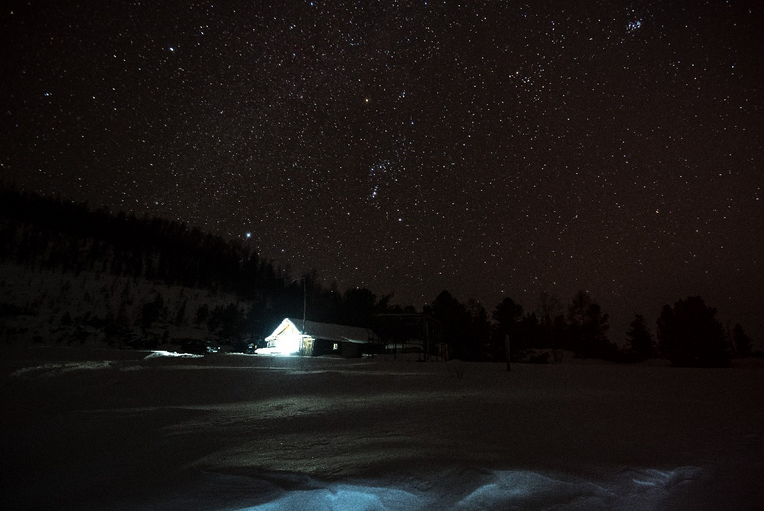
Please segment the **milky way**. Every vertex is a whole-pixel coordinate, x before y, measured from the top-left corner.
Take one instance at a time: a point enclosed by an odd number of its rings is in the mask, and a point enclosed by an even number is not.
[[[295,274],[315,268],[326,283],[368,287],[379,294],[395,292],[394,302],[422,306],[446,288],[459,299],[478,298],[489,310],[507,295],[534,311],[543,290],[568,301],[578,289],[588,290],[612,317],[611,340],[619,341],[635,312],[653,321],[662,305],[698,293],[726,319],[741,323],[755,337],[764,332],[760,304],[763,290],[762,105],[762,10],[758,3],[714,0],[705,2],[612,1],[486,2],[167,2],[13,2],[2,7],[0,50],[3,54],[0,169],[3,179],[27,190],[177,220],[250,243],[260,254],[290,265]]]

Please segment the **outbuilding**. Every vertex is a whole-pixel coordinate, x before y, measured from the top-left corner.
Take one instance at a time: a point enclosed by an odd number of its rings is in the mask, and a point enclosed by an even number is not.
[[[379,337],[370,329],[336,324],[322,323],[290,318],[285,318],[270,336],[266,337],[267,351],[287,355],[297,354],[304,356],[313,356],[329,354],[337,354],[348,358],[359,357],[364,353],[374,352],[380,341]]]

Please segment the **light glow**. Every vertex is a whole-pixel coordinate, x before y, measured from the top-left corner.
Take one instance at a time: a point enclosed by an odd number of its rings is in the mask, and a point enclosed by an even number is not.
[[[282,354],[289,354],[298,353],[300,349],[301,340],[301,336],[297,334],[289,334],[285,335],[280,335],[275,341],[275,347],[278,352]]]

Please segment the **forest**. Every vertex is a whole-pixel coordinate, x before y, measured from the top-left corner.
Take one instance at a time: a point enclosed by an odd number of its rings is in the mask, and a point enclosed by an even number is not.
[[[296,277],[285,267],[257,253],[243,240],[227,239],[175,221],[91,208],[86,204],[31,194],[7,187],[0,190],[0,264],[30,272],[70,275],[74,279],[93,274],[98,282],[110,279],[110,286],[102,284],[101,313],[95,313],[97,301],[87,289],[80,292],[94,304],[91,311],[73,313],[55,302],[65,300],[73,284],[63,278],[59,297],[22,303],[7,298],[8,292],[0,294],[0,336],[8,342],[19,329],[8,325],[8,318],[40,314],[40,307],[55,306],[59,313],[49,322],[80,332],[57,339],[70,343],[84,340],[82,324],[99,331],[104,342],[125,347],[149,347],[177,339],[183,326],[194,327],[221,343],[239,347],[267,336],[282,318],[307,316],[308,320],[372,328],[390,341],[401,342],[412,333],[388,318],[421,317],[438,326],[438,343],[447,345],[450,356],[464,360],[497,361],[506,360],[505,340],[510,339],[510,359],[544,363],[558,362],[561,352],[618,362],[638,362],[657,357],[667,358],[676,366],[725,367],[735,357],[763,356],[761,352],[752,352],[752,342],[740,324],[725,329],[715,316],[716,311],[699,297],[688,297],[663,307],[653,336],[645,318],[635,314],[622,347],[608,339],[608,315],[594,298],[582,290],[565,303],[554,295],[541,294],[536,310],[528,311],[508,296],[489,311],[475,298],[462,302],[445,290],[422,309],[392,304],[393,295],[378,295],[368,288],[339,289],[336,283],[322,285],[317,269]],[[231,297],[230,301],[189,300],[184,290],[174,300],[156,289],[159,282],[166,289],[196,290],[210,296]],[[45,336],[36,336],[35,342],[46,342]]]

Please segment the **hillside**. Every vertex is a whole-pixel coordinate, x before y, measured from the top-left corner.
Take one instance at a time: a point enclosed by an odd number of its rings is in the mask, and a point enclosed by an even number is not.
[[[209,339],[212,343],[240,345],[267,335],[285,316],[301,316],[308,305],[312,320],[361,324],[368,320],[373,308],[387,310],[386,297],[379,300],[369,290],[351,290],[343,294],[334,286],[322,287],[314,271],[293,280],[289,270],[255,253],[245,240],[227,239],[172,221],[90,209],[87,205],[5,189],[0,190],[0,339],[7,343],[103,344],[122,347],[147,348],[188,339]]]
[[[35,270],[17,264],[5,263],[0,266],[0,294],[3,298],[0,311],[0,337],[8,344],[40,344],[106,346],[144,348],[171,343],[179,344],[181,339],[201,339],[220,340],[223,333],[222,324],[218,330],[209,328],[210,311],[220,316],[228,308],[235,308],[238,318],[244,318],[253,304],[231,293],[217,293],[207,290],[162,284],[144,279],[113,275],[101,272],[83,271],[76,275],[58,270]]]

